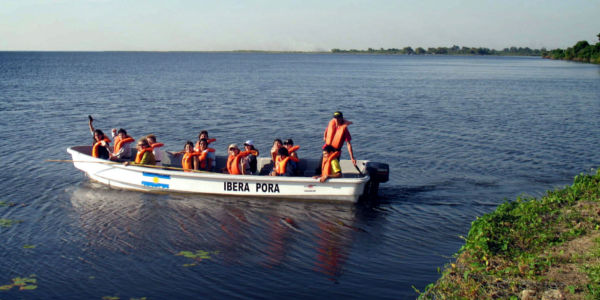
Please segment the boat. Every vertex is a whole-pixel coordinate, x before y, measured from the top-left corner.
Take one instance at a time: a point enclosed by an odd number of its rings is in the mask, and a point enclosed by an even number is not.
[[[183,172],[181,168],[181,156],[177,156],[174,152],[163,151],[162,166],[144,166],[128,165],[97,158],[91,156],[92,146],[75,146],[67,148],[67,152],[71,155],[74,166],[85,173],[89,178],[114,188],[150,192],[165,192],[239,196],[266,198],[299,199],[344,202],[356,202],[361,198],[373,197],[377,195],[379,184],[389,180],[389,166],[384,163],[373,162],[366,160],[358,160],[356,168],[350,160],[340,160],[343,178],[332,178],[322,183],[317,179],[312,178],[319,163],[317,159],[301,159],[297,167],[299,176],[288,177],[278,176],[266,176],[272,168],[271,158],[257,157],[257,175],[234,175],[205,171]],[[215,171],[225,168],[227,156],[217,156]]]

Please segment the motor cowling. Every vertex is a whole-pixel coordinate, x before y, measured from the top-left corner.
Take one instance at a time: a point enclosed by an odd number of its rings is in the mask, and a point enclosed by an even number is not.
[[[373,162],[367,162],[366,167],[367,170],[372,181],[379,182],[387,182],[389,179],[389,165],[385,163]]]

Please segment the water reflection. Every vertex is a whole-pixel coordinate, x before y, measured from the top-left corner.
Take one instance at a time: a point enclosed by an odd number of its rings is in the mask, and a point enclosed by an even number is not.
[[[165,254],[177,264],[182,265],[182,257],[174,257],[182,251],[202,251],[210,254],[210,261],[221,267],[236,266],[258,267],[266,272],[280,268],[314,270],[325,275],[328,280],[338,281],[356,236],[367,233],[356,224],[356,206],[344,204],[316,203],[214,197],[191,195],[150,194],[115,190],[92,183],[86,183],[72,192],[71,203],[84,236],[86,245],[91,252],[105,251],[136,256]]]

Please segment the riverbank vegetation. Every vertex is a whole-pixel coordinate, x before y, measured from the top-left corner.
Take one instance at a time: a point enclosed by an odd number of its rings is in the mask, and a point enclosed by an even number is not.
[[[459,251],[454,262],[446,265],[439,280],[426,287],[419,297],[421,299],[457,299],[461,298],[480,299],[500,298],[507,299],[600,299],[600,171],[593,175],[580,175],[575,177],[573,184],[562,189],[549,192],[541,199],[529,198],[522,198],[502,204],[496,210],[473,221],[464,245]]]
[[[546,51],[542,53],[543,58],[555,59],[568,60],[600,64],[600,32],[597,36],[599,40],[599,42],[595,44],[590,44],[586,41],[581,41],[577,42],[574,46],[566,49],[555,49],[550,51]]]
[[[386,49],[382,48],[378,49],[370,48],[366,50],[360,50],[354,49],[346,50],[334,48],[330,51],[333,53],[374,54],[390,54],[413,55],[488,55],[511,56],[539,56],[547,49],[536,49],[517,47],[504,48],[503,50],[498,50],[479,47],[480,48],[470,47],[462,47],[454,45],[455,46],[449,47],[426,48],[418,47],[413,49],[412,47],[405,47],[401,49],[397,48],[392,48]]]

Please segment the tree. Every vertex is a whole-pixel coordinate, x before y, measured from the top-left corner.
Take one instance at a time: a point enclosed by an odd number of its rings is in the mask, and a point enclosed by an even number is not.
[[[600,42],[600,32],[597,36]]]
[[[575,44],[573,48],[575,54],[576,54],[582,50],[588,47],[589,45],[590,44],[586,41],[580,41]]]
[[[402,51],[403,51],[404,54],[413,54],[415,53],[413,49],[411,48],[413,47],[404,47]]]

